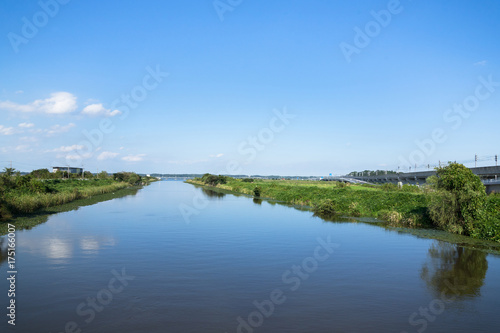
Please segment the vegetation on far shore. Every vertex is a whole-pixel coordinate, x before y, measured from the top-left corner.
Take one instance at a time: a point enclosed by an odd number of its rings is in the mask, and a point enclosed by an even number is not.
[[[329,218],[336,216],[375,217],[388,222],[393,226],[434,228],[486,240],[500,242],[500,194],[486,194],[484,186],[478,177],[461,164],[452,163],[437,169],[437,176],[429,177],[424,186],[404,185],[400,188],[393,184],[373,185],[367,184],[357,185],[340,182],[273,180],[253,179],[249,178],[237,179],[231,177],[206,174],[202,177],[186,181],[190,183],[215,187],[226,190],[263,198],[278,200],[288,204],[308,206],[320,217]]]
[[[0,221],[6,221],[21,215],[34,213],[45,208],[62,205],[80,199],[85,199],[97,195],[114,192],[128,187],[147,184],[155,179],[148,177],[143,177],[132,172],[121,172],[109,175],[104,171],[95,176],[89,172],[83,173],[83,179],[81,174],[71,174],[59,171],[51,173],[46,169],[35,170],[25,176],[11,168],[5,168],[0,177]]]

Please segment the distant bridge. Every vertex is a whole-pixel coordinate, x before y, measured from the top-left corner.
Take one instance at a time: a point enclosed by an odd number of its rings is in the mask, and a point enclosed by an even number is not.
[[[392,183],[396,184],[401,181],[404,184],[410,184],[414,185],[419,184],[424,184],[426,180],[429,176],[436,175],[436,171],[423,171],[419,172],[414,172],[382,175],[368,176],[354,176],[350,178],[365,182],[376,183]],[[500,192],[500,166],[491,166],[489,167],[481,167],[469,168],[472,172],[480,177],[488,193],[494,192]],[[334,177],[341,179],[342,177]],[[343,179],[348,179],[348,177]]]

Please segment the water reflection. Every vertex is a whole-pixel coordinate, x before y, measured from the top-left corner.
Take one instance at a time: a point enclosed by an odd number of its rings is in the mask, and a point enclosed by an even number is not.
[[[98,255],[100,250],[106,247],[115,246],[116,242],[115,238],[107,236],[98,237],[91,235],[82,236],[74,238],[72,237],[65,238],[59,237],[33,238],[26,236],[18,239],[18,245],[28,252],[35,254],[40,254],[48,258],[62,263],[67,261],[79,253],[86,255]]]
[[[262,199],[254,198],[253,201],[255,204],[261,205],[263,200]]]
[[[488,267],[488,263],[486,258],[487,253],[445,242],[437,241],[431,247],[428,251],[428,257],[421,270],[421,278],[426,282],[429,289],[438,297],[442,295],[453,296],[460,298],[479,296]]]
[[[5,237],[0,237],[0,264],[8,258],[8,252],[7,254],[8,245],[7,238]]]
[[[210,190],[212,189],[202,188],[203,193],[208,197],[211,198],[215,199],[219,199],[223,198],[226,194],[218,191]]]

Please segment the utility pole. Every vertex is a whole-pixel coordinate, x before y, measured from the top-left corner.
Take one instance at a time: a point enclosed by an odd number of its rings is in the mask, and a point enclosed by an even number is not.
[[[497,161],[498,163],[498,155],[495,155],[495,165],[498,166]]]
[[[475,167],[477,167],[477,162],[478,158],[477,154],[475,154]]]

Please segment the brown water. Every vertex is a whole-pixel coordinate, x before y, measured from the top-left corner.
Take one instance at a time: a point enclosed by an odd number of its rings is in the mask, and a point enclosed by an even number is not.
[[[241,197],[216,193],[179,182],[157,182],[141,190],[137,194],[50,216],[48,221],[30,230],[17,231],[16,327],[7,324],[8,284],[5,277],[0,285],[4,312],[0,330],[23,332],[157,332],[496,332],[500,326],[500,257],[449,243],[397,232],[365,223],[327,222],[315,217],[309,212]],[[0,271],[7,278],[6,241],[3,237]]]

